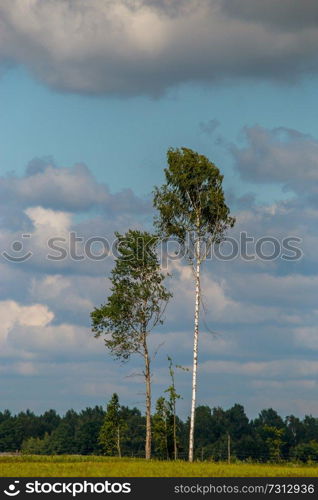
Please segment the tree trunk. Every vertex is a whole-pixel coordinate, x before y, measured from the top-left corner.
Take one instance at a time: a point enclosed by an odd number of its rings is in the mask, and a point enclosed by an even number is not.
[[[174,460],[177,460],[177,443],[176,426],[176,407],[175,402],[174,400],[173,411],[173,432],[174,450]]]
[[[228,464],[232,463],[231,462],[231,438],[229,432],[227,435],[227,445],[228,449],[227,454],[228,452]]]
[[[165,421],[165,448],[166,460],[169,460],[169,456],[168,441],[168,431],[167,420],[167,416],[166,414]]]
[[[199,238],[196,243],[196,263],[195,286],[195,304],[194,327],[194,334],[193,357],[193,365],[192,388],[192,396],[191,407],[190,424],[189,447],[189,461],[193,463],[194,447],[194,434],[195,416],[196,398],[197,376],[198,354],[198,346],[199,324],[200,298],[200,254],[199,256],[200,248],[200,243]]]
[[[146,433],[145,454],[145,458],[150,460],[151,456],[151,398],[151,381],[150,362],[149,355],[147,347],[146,340],[145,339],[144,348],[145,365],[145,369],[144,376],[145,374],[146,394]]]
[[[117,430],[117,445],[118,457],[121,458],[121,452],[120,435],[120,428],[118,425]]]

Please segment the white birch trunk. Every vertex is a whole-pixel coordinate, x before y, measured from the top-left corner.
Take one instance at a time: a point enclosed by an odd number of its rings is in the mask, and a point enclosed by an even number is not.
[[[198,353],[199,320],[200,302],[200,267],[201,263],[200,258],[200,243],[199,238],[196,243],[196,262],[195,285],[195,304],[194,327],[194,334],[193,357],[193,365],[192,388],[192,398],[191,405],[190,424],[189,447],[189,461],[193,463],[194,447],[194,435],[195,415],[196,399],[197,377]]]

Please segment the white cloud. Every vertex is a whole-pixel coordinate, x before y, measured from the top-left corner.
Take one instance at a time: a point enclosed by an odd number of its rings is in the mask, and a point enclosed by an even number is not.
[[[65,355],[65,354],[77,356],[82,353],[82,357],[86,357],[91,350],[96,353],[98,352],[98,346],[92,343],[92,339],[89,338],[89,329],[76,325],[64,324],[58,325],[48,325],[44,328],[17,328],[13,330],[10,336],[10,343],[16,350],[20,349],[38,354],[40,353],[51,358],[55,355]]]
[[[172,282],[174,298],[173,307],[170,308],[170,314],[173,316],[180,314],[180,310],[184,310],[187,315],[192,313],[192,306],[194,307],[195,288],[193,271],[191,266],[185,264],[181,261],[172,261],[169,272],[171,272],[175,280]],[[202,286],[204,301],[206,302],[212,313],[218,317],[224,313],[225,309],[233,305],[231,299],[226,296],[225,290],[226,286],[225,281],[217,282],[209,276],[205,274],[202,280],[203,281]]]
[[[62,236],[63,235],[67,235],[70,229],[71,221],[71,214],[59,211],[55,211],[50,209],[46,209],[40,206],[35,207],[31,207],[25,210],[26,215],[31,219],[35,227],[35,237],[39,233],[50,231],[55,231],[56,235]]]
[[[32,327],[44,327],[50,323],[53,319],[54,315],[45,305],[39,304],[28,306],[21,305],[12,300],[0,301],[0,315],[1,319],[0,332],[0,341],[2,342],[6,341],[8,334],[15,326]]]
[[[243,292],[246,285],[246,280],[242,280],[242,274],[238,274],[233,284],[231,278],[231,274],[229,279],[222,278],[218,280],[214,278],[213,271],[209,270],[208,265],[202,269],[202,317],[204,313],[208,324],[218,322],[223,323],[224,325],[236,323],[237,324],[255,324],[271,320],[278,322],[289,322],[293,323],[295,320],[295,315],[284,311],[280,304],[262,305],[255,304],[255,296],[257,297],[257,290],[254,297],[254,290],[259,287],[259,278],[263,275],[255,275],[247,289],[248,293]],[[174,295],[168,310],[170,319],[176,319],[181,317],[185,320],[193,317],[195,290],[193,277],[193,273],[190,266],[184,265],[179,261],[174,261],[171,266],[171,271],[175,277],[172,286],[172,290]],[[249,303],[247,304],[242,301],[240,297],[240,288],[243,287],[242,297],[249,297]],[[233,295],[237,296],[234,300]]]

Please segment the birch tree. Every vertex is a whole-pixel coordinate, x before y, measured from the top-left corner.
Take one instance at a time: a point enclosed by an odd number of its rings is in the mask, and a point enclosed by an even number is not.
[[[115,358],[126,361],[133,355],[138,355],[143,358],[144,366],[143,373],[146,391],[146,431],[145,456],[148,460],[151,456],[151,358],[148,342],[149,334],[155,327],[163,322],[163,314],[171,293],[167,291],[163,283],[165,277],[160,271],[160,263],[156,253],[157,239],[153,234],[136,230],[130,230],[124,235],[116,234],[118,242],[117,248],[118,254],[110,280],[112,284],[111,292],[106,303],[91,313],[93,334],[97,337],[105,335],[105,344]]]
[[[235,219],[231,217],[228,206],[226,205],[222,185],[223,177],[217,167],[204,156],[187,148],[169,149],[167,154],[168,166],[165,170],[166,183],[159,188],[154,189],[154,206],[158,211],[158,215],[155,220],[155,224],[163,238],[174,237],[182,247],[193,268],[195,288],[194,325],[193,356],[192,387],[189,445],[189,461],[193,462],[194,442],[194,429],[197,383],[198,349],[201,296],[201,265],[208,256],[213,245],[218,244],[224,239],[226,230],[234,225]]]

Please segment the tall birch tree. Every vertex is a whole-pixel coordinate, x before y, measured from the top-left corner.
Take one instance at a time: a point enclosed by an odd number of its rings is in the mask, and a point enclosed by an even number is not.
[[[168,166],[165,170],[166,183],[154,189],[154,206],[158,211],[155,223],[162,237],[167,239],[171,237],[177,240],[182,247],[193,268],[195,288],[194,325],[193,357],[192,388],[189,445],[189,461],[193,462],[194,444],[194,433],[197,381],[199,326],[201,298],[201,265],[210,253],[212,246],[219,243],[224,239],[226,230],[234,225],[235,219],[231,217],[229,209],[225,202],[222,184],[223,178],[218,168],[204,156],[188,148],[174,149],[170,148],[167,153]]]
[[[149,350],[148,340],[150,332],[159,324],[163,323],[163,314],[171,293],[167,291],[163,283],[165,277],[160,271],[160,263],[156,252],[157,238],[152,234],[135,230],[129,230],[125,235],[116,234],[118,242],[117,248],[118,254],[110,280],[112,284],[111,292],[106,303],[91,313],[92,325],[92,330],[96,338],[105,335],[105,344],[115,358],[125,361],[129,359],[131,355],[138,354],[143,358],[144,366],[143,372],[146,391],[146,431],[145,456],[148,460],[151,456],[151,356]]]

